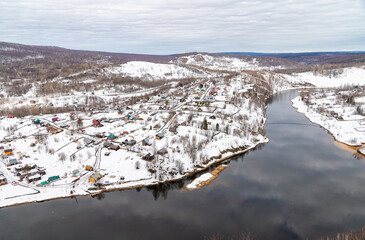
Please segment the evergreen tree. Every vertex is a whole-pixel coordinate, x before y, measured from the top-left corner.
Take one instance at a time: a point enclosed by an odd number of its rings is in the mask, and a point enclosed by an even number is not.
[[[208,123],[206,118],[204,118],[203,124],[203,128],[204,130],[208,130]]]

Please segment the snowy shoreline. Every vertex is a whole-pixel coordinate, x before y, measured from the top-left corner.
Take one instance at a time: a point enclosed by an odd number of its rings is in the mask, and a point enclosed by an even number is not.
[[[39,198],[29,201],[19,201],[7,204],[3,202],[0,203],[0,209],[2,208],[22,205],[34,203],[39,203],[54,200],[60,199],[73,198],[79,196],[95,196],[103,193],[104,192],[108,192],[120,190],[126,190],[144,187],[154,186],[160,184],[173,182],[178,181],[198,173],[206,170],[212,166],[220,163],[226,160],[245,153],[255,148],[261,144],[266,144],[269,140],[268,138],[264,137],[261,141],[257,142],[256,145],[251,146],[247,149],[235,152],[232,154],[228,155],[228,153],[224,154],[220,159],[211,162],[202,168],[197,169],[193,171],[187,173],[183,176],[176,178],[163,181],[157,181],[149,183],[148,182],[135,185],[119,187],[112,187],[103,189],[99,189],[94,192],[89,192],[74,194],[62,195],[50,198],[46,196],[36,195]],[[232,149],[228,149],[225,151],[229,151]]]
[[[333,118],[326,117],[318,113],[313,112],[305,105],[300,96],[299,96],[291,100],[292,104],[292,107],[296,109],[298,113],[302,113],[309,121],[327,130],[327,131],[334,139],[334,140],[344,144],[350,147],[356,147],[354,148],[361,147],[365,142],[362,138],[356,141],[353,140],[354,132],[355,128],[354,125],[356,123],[348,121],[342,125],[346,124],[346,132],[342,134],[342,130],[341,122]],[[332,126],[326,123],[331,120]]]

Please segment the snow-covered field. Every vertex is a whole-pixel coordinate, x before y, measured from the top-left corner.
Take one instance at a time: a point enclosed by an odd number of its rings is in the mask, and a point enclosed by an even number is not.
[[[365,69],[363,68],[358,68],[352,67],[354,68],[345,68],[342,74],[341,74],[337,76],[331,77],[320,75],[315,75],[314,73],[310,72],[301,73],[296,75],[295,76],[296,79],[303,82],[309,83],[317,87],[323,88],[342,87],[348,85],[348,86],[355,85],[364,85],[365,83]]]
[[[143,79],[152,81],[155,80],[191,78],[192,77],[203,77],[207,74],[203,72],[194,72],[184,67],[179,66],[174,64],[161,64],[139,61],[132,61],[121,65],[120,67],[116,67],[108,68],[104,69],[107,74],[113,74],[125,76],[138,77]]]
[[[280,69],[284,67],[268,67],[264,66],[255,58],[249,61],[238,58],[223,56],[215,56],[203,54],[195,54],[197,55],[192,55],[184,57],[180,57],[177,61],[190,65],[216,70],[233,71],[235,72],[245,70],[267,70]]]

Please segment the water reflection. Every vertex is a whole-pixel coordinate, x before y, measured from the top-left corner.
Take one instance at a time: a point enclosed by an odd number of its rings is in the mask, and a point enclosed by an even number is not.
[[[0,239],[23,239],[31,237],[33,239],[63,239],[67,238],[94,239],[104,238],[113,239],[202,239],[215,233],[219,233],[228,237],[233,237],[245,232],[252,232],[260,239],[303,239],[331,235],[344,230],[355,230],[365,223],[365,165],[364,161],[357,161],[353,153],[341,150],[334,145],[332,137],[322,128],[304,125],[282,124],[268,124],[266,130],[270,142],[244,155],[227,161],[231,167],[222,172],[210,185],[200,190],[189,192],[183,188],[193,177],[181,181],[133,190],[109,192],[95,197],[77,197],[78,203],[73,199],[66,199],[2,209],[0,211]],[[268,109],[268,123],[296,123],[309,124],[308,120],[292,108],[289,99],[295,96],[296,92],[290,91],[275,96]]]

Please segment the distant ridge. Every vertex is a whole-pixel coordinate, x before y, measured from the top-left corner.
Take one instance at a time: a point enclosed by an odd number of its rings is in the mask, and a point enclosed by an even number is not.
[[[250,52],[220,52],[216,54],[218,54],[240,55],[255,56],[270,56],[275,57],[288,58],[306,56],[316,56],[335,55],[348,55],[365,54],[365,51],[334,51],[330,52],[308,52],[288,53],[270,53]]]
[[[243,56],[243,55],[255,57],[274,57],[284,59],[286,59],[313,66],[328,64],[345,64],[348,66],[355,64],[365,64],[365,51],[334,51],[330,52],[316,52],[282,53],[267,53],[245,52],[223,52],[219,54],[233,55],[238,56]]]

